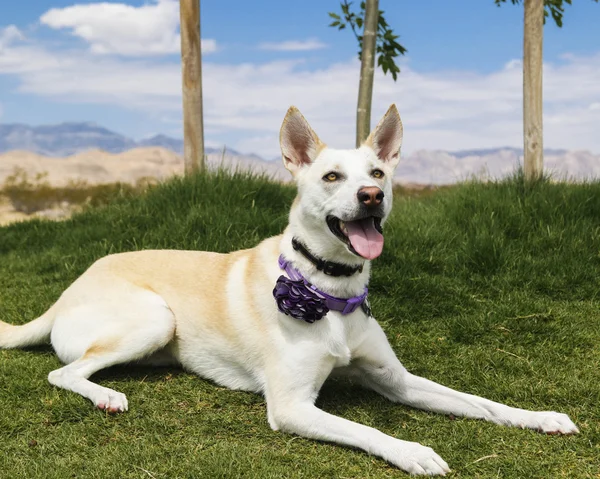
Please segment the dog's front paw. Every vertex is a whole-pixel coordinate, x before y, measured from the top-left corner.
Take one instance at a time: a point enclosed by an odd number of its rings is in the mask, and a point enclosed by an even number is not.
[[[532,417],[526,426],[547,434],[566,434],[564,435],[580,433],[577,427],[566,414],[549,411],[543,411],[539,412],[534,412]]]
[[[414,442],[396,440],[393,450],[386,459],[393,464],[403,470],[413,475],[446,475],[450,470],[448,465],[433,449]]]
[[[126,396],[119,392],[106,388],[102,388],[95,396],[92,400],[99,409],[112,413],[118,413],[128,411],[128,404]]]

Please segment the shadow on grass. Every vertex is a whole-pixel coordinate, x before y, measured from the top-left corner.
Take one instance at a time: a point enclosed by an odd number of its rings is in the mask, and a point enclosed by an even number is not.
[[[137,364],[123,364],[104,369],[94,374],[90,379],[93,381],[114,381],[118,382],[125,381],[130,381],[137,382],[142,381],[147,383],[162,382],[168,379],[173,379],[184,375],[189,374],[180,367],[176,365],[168,366],[156,366]]]
[[[25,353],[40,354],[48,355],[52,354],[53,355],[55,354],[54,350],[51,345],[47,344],[43,344],[45,345],[41,345],[27,346],[19,349]]]
[[[375,392],[362,387],[342,378],[336,378],[327,381],[321,391],[316,404],[320,408],[329,413],[356,420],[375,428],[388,429],[396,427],[398,423],[410,422],[414,419],[411,415],[412,408],[391,402]],[[212,409],[218,409],[223,406],[223,400],[228,405],[242,408],[251,404],[265,403],[265,421],[266,419],[266,404],[262,395],[245,391],[226,389],[210,380],[205,379],[176,366],[155,366],[135,364],[116,366],[102,370],[92,376],[92,380],[96,382],[137,382],[161,384],[169,381],[188,380],[198,383],[197,389],[199,394],[206,395],[206,399]],[[178,394],[179,386],[173,386],[173,395]],[[226,397],[221,396],[222,392]]]

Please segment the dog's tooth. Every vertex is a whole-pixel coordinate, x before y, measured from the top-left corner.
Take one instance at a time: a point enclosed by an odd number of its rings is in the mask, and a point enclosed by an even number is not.
[[[348,233],[348,231],[346,225],[343,221],[340,220],[340,229],[343,233],[347,235]]]

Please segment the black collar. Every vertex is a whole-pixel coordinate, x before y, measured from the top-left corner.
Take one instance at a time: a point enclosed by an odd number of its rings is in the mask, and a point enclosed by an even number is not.
[[[300,241],[293,237],[292,244],[294,250],[298,251],[306,258],[315,265],[317,269],[327,275],[336,277],[343,276],[351,276],[354,274],[363,270],[363,265],[355,266],[351,266],[324,260],[313,255]]]

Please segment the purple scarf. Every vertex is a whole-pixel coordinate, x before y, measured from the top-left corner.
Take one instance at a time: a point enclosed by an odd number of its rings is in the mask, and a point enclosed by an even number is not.
[[[366,286],[362,295],[349,298],[338,298],[321,291],[305,279],[300,272],[296,269],[281,255],[279,259],[279,266],[286,272],[289,278],[281,274],[277,281],[273,293],[279,309],[284,314],[312,323],[323,318],[330,311],[337,311],[344,315],[351,314],[366,302],[368,290]],[[365,310],[368,311],[368,305]]]

